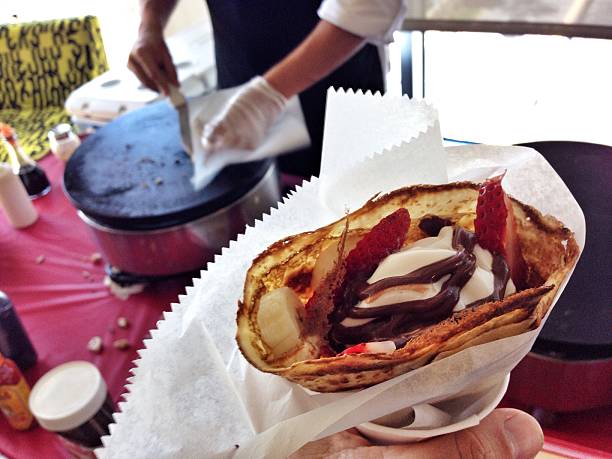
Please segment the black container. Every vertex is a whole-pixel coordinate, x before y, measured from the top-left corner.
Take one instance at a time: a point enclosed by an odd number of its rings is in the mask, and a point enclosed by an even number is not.
[[[72,456],[79,459],[96,459],[95,449],[102,446],[101,438],[109,433],[109,426],[113,421],[114,408],[105,381],[96,366],[86,361],[75,361],[62,364],[49,371],[38,380],[32,389],[29,399],[30,410],[41,427],[58,435],[59,439]]]
[[[6,357],[14,361],[23,372],[32,366],[37,362],[37,354],[32,344],[12,303],[8,297],[4,292],[0,291],[0,353]]]
[[[19,176],[31,200],[33,200],[45,195],[50,191],[51,187],[50,183],[43,169],[23,151],[18,141],[16,134],[14,132],[7,137],[0,136],[8,153],[10,163],[14,173]]]
[[[18,175],[31,199],[35,199],[45,195],[50,191],[51,187],[50,183],[43,169],[35,164],[22,166],[19,170]]]

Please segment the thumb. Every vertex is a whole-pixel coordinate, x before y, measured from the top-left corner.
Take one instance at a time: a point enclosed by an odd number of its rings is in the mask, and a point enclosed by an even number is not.
[[[521,411],[512,409],[498,409],[488,416],[477,426],[428,441],[415,446],[414,457],[421,458],[447,457],[452,458],[532,458],[541,450],[543,443],[543,433],[537,421],[529,415]]]
[[[358,448],[352,452],[357,453],[357,449],[365,450],[378,448],[382,450],[370,456],[357,454],[353,457],[368,457],[386,459],[391,459],[407,457],[420,459],[447,458],[475,459],[480,458],[494,459],[499,458],[532,458],[541,450],[543,443],[543,432],[535,419],[522,411],[511,409],[497,409],[484,419],[478,426],[432,439],[424,442],[406,445]]]

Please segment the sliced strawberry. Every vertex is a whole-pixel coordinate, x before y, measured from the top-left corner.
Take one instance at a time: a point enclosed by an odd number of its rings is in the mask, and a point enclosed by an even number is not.
[[[362,353],[366,352],[366,343],[361,343],[356,345],[355,345],[348,348],[343,351],[339,354],[337,355],[346,355],[351,354]]]
[[[338,264],[324,279],[317,287],[308,301],[305,307],[307,318],[306,322],[307,332],[314,334],[328,329],[330,316],[333,322],[339,322],[346,317],[347,309],[358,301],[357,290],[371,275],[378,265],[385,257],[401,248],[406,238],[410,222],[410,216],[406,208],[401,208],[380,220],[357,244],[349,253],[344,261]],[[343,348],[333,344],[329,343],[336,353]]]
[[[521,252],[520,243],[517,233],[512,204],[509,198],[504,191],[501,183],[505,173],[489,179],[483,183],[479,191],[476,211],[475,228],[479,245],[492,253],[501,255],[509,266],[511,277],[517,288],[524,288],[527,274],[527,267]]]
[[[373,273],[383,259],[401,248],[406,238],[410,222],[410,216],[406,208],[399,208],[398,210],[380,220],[356,245],[348,254],[340,272],[339,281],[333,295],[334,308],[332,315],[334,322],[339,322],[345,318],[349,308],[358,301],[357,291]]]
[[[380,220],[357,244],[354,249],[349,252],[346,261],[346,274],[348,278],[357,273],[368,276],[369,277],[383,259],[400,248],[405,240],[410,222],[410,216],[406,208],[399,208],[398,210]]]
[[[386,353],[388,354],[394,352],[396,349],[395,343],[392,341],[382,341],[378,342],[374,342],[362,343],[349,347],[340,353],[339,355],[343,355],[361,353]]]

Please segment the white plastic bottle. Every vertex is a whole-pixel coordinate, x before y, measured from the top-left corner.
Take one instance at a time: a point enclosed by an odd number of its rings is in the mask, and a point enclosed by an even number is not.
[[[60,124],[52,129],[48,134],[51,152],[62,161],[66,162],[80,145],[80,139],[72,130],[71,126],[68,124]]]
[[[5,163],[0,163],[0,208],[3,209],[10,224],[16,228],[24,228],[34,223],[38,219],[38,214],[27,193],[24,186],[21,181],[13,172],[11,166]]]

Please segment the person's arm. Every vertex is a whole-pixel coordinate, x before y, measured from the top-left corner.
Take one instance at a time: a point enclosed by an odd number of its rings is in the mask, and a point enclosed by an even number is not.
[[[329,74],[345,62],[368,41],[381,44],[390,41],[392,32],[398,26],[405,11],[402,0],[325,0],[317,11],[321,19],[315,28],[293,51],[265,73],[262,77],[257,77],[245,84],[219,114],[205,126],[202,135],[202,145],[207,152],[236,148],[249,149],[256,147],[261,141],[267,130],[283,111],[288,98],[305,90]]]
[[[345,62],[360,49],[365,42],[364,38],[344,30],[325,20],[321,20],[315,28],[302,43],[281,61],[263,75],[268,83],[287,98],[303,91],[326,76]]]
[[[364,38],[344,30],[322,19],[312,32],[288,55],[261,77],[256,77],[244,86],[228,104],[221,113],[205,126],[202,136],[202,145],[206,151],[211,152],[227,149],[253,149],[260,143],[267,130],[284,109],[287,99],[303,91],[330,73],[350,58],[365,42]]]
[[[128,68],[133,71],[141,82],[150,89],[167,94],[169,85],[178,85],[176,70],[169,51],[164,40],[163,31],[166,24],[177,3],[177,0],[140,0],[141,20],[139,28],[138,39],[131,50],[128,62]]]

